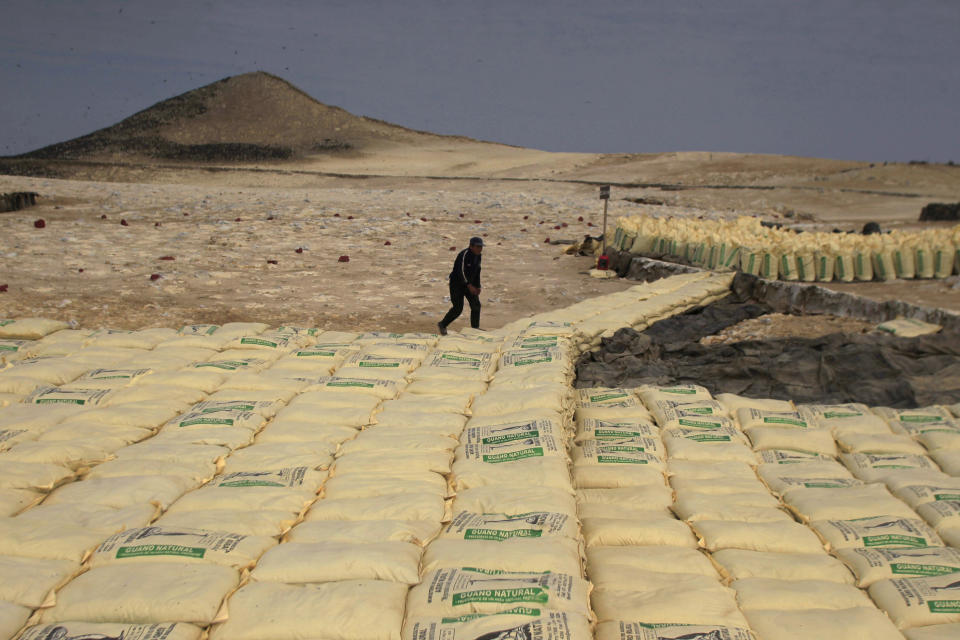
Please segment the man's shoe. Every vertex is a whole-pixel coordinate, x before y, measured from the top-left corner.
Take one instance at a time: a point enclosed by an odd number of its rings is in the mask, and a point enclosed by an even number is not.
[[[437,325],[439,333],[442,337],[447,335],[447,329],[440,323],[437,324]]]

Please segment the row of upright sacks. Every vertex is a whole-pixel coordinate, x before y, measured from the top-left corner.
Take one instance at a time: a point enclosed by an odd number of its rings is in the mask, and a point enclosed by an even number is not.
[[[703,387],[640,388],[641,405],[631,389],[592,389],[591,401],[612,403],[606,420],[576,434],[580,443],[606,452],[604,463],[624,471],[603,476],[608,488],[578,491],[586,549],[587,575],[595,587],[591,601],[599,620],[598,639],[663,638],[685,633],[711,633],[718,637],[778,640],[839,635],[846,638],[902,638],[900,628],[911,639],[952,638],[960,631],[959,582],[960,482],[913,448],[919,446],[913,436],[925,434],[960,435],[960,426],[945,406],[915,410],[869,409],[861,404],[795,407],[790,402],[755,400],[724,394],[713,400]],[[604,492],[620,492],[621,502],[610,510],[589,503]]]
[[[652,257],[668,257],[709,269],[736,270],[770,279],[794,281],[859,281],[925,278],[945,278],[960,271],[960,226],[911,232],[896,231],[869,235],[810,232],[801,233],[763,226],[759,218],[741,217],[734,220],[695,220],[646,216],[619,218],[613,244],[617,249]]]

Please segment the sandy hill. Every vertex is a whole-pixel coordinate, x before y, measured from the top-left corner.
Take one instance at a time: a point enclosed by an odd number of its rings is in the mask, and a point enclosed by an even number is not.
[[[378,142],[409,144],[441,137],[352,114],[340,108],[323,104],[283,79],[264,72],[254,72],[224,79],[160,102],[112,126],[72,140],[48,146],[19,157],[37,159],[106,160],[156,159],[198,161],[247,161],[296,159],[319,153],[358,151]]]
[[[869,220],[915,221],[923,205],[929,202],[956,202],[960,197],[960,166],[871,163],[771,155],[698,152],[613,154],[557,153],[417,131],[325,105],[283,79],[261,71],[227,78],[158,103],[108,128],[14,158],[0,158],[0,174],[117,182],[210,183],[278,187],[315,186],[319,180],[375,179],[380,187],[405,186],[418,179],[429,179],[430,188],[502,189],[507,181],[531,186],[538,181],[593,191],[597,184],[614,184],[619,196],[638,202],[711,210],[735,210],[761,214],[793,212],[799,220],[846,221],[857,225]],[[437,179],[449,179],[442,188]]]

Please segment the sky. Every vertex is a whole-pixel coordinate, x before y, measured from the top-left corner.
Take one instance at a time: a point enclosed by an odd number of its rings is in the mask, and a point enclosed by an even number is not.
[[[960,161],[960,0],[455,0],[319,0],[229,1],[3,0],[0,46],[0,155],[13,155],[83,135],[115,123],[162,100],[232,75],[261,70],[284,78],[321,102],[408,127],[551,151],[607,153],[694,151],[765,153],[869,161]]]

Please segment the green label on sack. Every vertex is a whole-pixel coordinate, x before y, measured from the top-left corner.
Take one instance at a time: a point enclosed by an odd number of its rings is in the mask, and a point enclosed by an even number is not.
[[[296,353],[296,357],[334,357],[337,353],[333,351],[299,351]]]
[[[678,421],[679,425],[704,429],[717,429],[721,427],[718,423],[699,420],[687,419],[682,418]]]
[[[521,432],[488,437],[480,439],[482,444],[497,444],[535,437],[539,437],[539,431],[528,431],[526,432]]]
[[[479,363],[480,359],[474,357],[460,356],[449,354],[444,354],[440,357],[443,359],[461,362],[472,362]]]
[[[943,421],[943,417],[936,415],[901,415],[899,419],[902,422],[912,422],[916,423],[935,422]]]
[[[464,540],[477,540],[500,541],[512,538],[537,538],[542,536],[542,531],[534,529],[504,530],[476,528],[465,529]]]
[[[639,446],[617,445],[601,445],[602,450],[605,452],[646,452],[646,448]]]
[[[804,421],[797,419],[774,417],[765,417],[763,420],[764,423],[777,424],[787,424],[796,426],[801,427],[806,427],[809,425]]]
[[[220,487],[237,488],[258,486],[263,487],[285,487],[288,485],[281,483],[272,481],[260,480],[238,480],[236,481],[231,481],[223,482],[217,485]]]
[[[241,344],[248,344],[264,346],[270,347],[274,348],[278,346],[277,342],[270,341],[258,338],[245,337],[240,340]]]
[[[330,382],[326,385],[329,387],[354,387],[369,388],[373,388],[376,386],[372,383],[363,382],[357,381],[336,381],[334,382]]]
[[[206,417],[204,418],[198,418],[181,422],[178,426],[181,427],[191,426],[201,424],[224,425],[232,426],[234,424],[234,420],[230,418],[220,418]]]
[[[64,404],[71,404],[84,405],[86,401],[81,399],[70,399],[64,398],[60,399],[56,398],[41,398],[36,401],[36,404],[55,404],[59,403]]]
[[[814,481],[812,482],[804,482],[802,487],[809,488],[845,488],[849,485],[840,482],[820,481]]]
[[[14,320],[0,320],[0,327],[8,326],[14,322]]]
[[[925,538],[895,534],[887,534],[885,535],[863,536],[864,547],[886,547],[895,545],[900,546],[916,548],[924,548],[929,546]]]
[[[701,415],[713,415],[714,409],[710,407],[690,407],[692,408],[683,407],[682,410],[685,413],[689,413]]]
[[[931,613],[960,613],[960,600],[953,599],[955,600],[941,600],[929,601],[927,602],[928,608]]]
[[[499,454],[483,455],[482,460],[489,463],[497,463],[508,462],[533,457],[543,457],[543,447],[534,447],[517,451]]]
[[[959,572],[960,568],[942,565],[907,563],[891,563],[890,567],[893,574],[928,576],[936,576],[949,574]]]
[[[229,404],[225,404],[214,407],[209,407],[201,409],[200,413],[212,413],[222,411],[252,411],[256,406],[252,404],[230,403]]]
[[[628,464],[650,464],[647,460],[640,459],[640,460],[619,456],[603,455],[598,455],[597,459],[599,463]]]
[[[951,501],[960,501],[960,493],[954,494],[948,493],[946,494],[935,494],[934,499],[936,501],[946,500]]]
[[[594,432],[595,437],[598,439],[610,438],[627,437],[639,436],[642,435],[640,432],[634,431],[613,430],[607,429],[596,429]]]
[[[477,602],[503,603],[526,602],[533,602],[541,604],[547,604],[549,597],[548,591],[540,587],[526,587],[522,588],[502,589],[491,589],[472,591],[453,594],[452,601],[453,606]]]
[[[727,435],[705,434],[696,434],[685,437],[686,439],[698,442],[731,442],[732,440],[731,436]]]
[[[864,415],[859,412],[835,411],[828,411],[823,413],[824,418],[830,419],[837,418],[843,418],[858,417]]]
[[[377,362],[363,361],[359,363],[359,367],[369,367],[392,368],[397,368],[400,366],[399,363],[393,362]]]
[[[676,388],[659,389],[659,391],[663,393],[667,393],[683,395],[694,395],[698,392],[694,389]]]
[[[4,344],[0,344],[0,351],[12,351],[14,352],[19,350],[19,346],[17,345]]]
[[[539,358],[523,360],[519,360],[514,362],[514,366],[524,366],[534,364],[553,362],[553,358],[550,356],[544,356]]]
[[[194,366],[197,368],[207,367],[218,368],[228,370],[234,370],[244,366],[248,366],[248,363],[239,361],[221,361],[217,362],[200,363]]]
[[[193,558],[203,558],[206,550],[200,547],[190,547],[178,545],[159,545],[150,544],[118,548],[115,557],[119,559],[140,557],[147,556],[177,556]]]
[[[606,394],[601,394],[593,396],[589,396],[589,402],[603,402],[608,400],[622,398],[626,398],[630,395],[626,393],[608,393]]]

